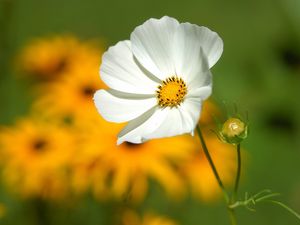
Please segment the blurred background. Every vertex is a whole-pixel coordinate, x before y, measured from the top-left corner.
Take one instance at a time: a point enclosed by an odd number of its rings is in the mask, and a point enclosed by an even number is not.
[[[250,132],[248,139],[243,143],[243,167],[240,191],[240,199],[246,192],[253,194],[267,188],[282,194],[279,199],[300,213],[300,106],[299,102],[300,76],[300,0],[252,0],[246,1],[232,0],[228,1],[214,0],[161,1],[79,0],[0,0],[0,164],[1,168],[0,209],[0,224],[11,225],[58,225],[62,224],[117,225],[162,225],[229,224],[222,197],[196,137],[184,136],[151,141],[139,146],[127,143],[116,146],[116,135],[122,126],[103,121],[97,113],[92,101],[94,91],[105,87],[98,74],[101,57],[108,47],[121,40],[128,39],[133,29],[151,17],[159,18],[166,14],[181,21],[206,26],[219,33],[224,42],[224,54],[212,70],[214,77],[214,90],[212,98],[205,103],[200,123],[204,130],[212,156],[226,186],[230,190],[235,177],[235,150],[229,145],[220,142],[210,130],[216,129],[212,117],[226,118],[226,111],[232,111],[233,105],[237,105],[239,112],[249,114]],[[284,210],[275,205],[264,203],[255,206],[256,211],[252,212],[242,208],[237,209],[238,224],[298,224],[297,219]]]

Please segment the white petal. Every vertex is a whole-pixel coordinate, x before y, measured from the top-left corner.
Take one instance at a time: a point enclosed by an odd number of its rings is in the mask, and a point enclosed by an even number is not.
[[[160,19],[149,19],[143,24],[135,28],[131,35],[130,39],[132,44],[132,50],[134,55],[142,66],[154,75],[163,80],[168,77],[175,74],[175,70],[174,63],[172,57],[172,48],[174,35],[179,25],[178,21],[176,19],[165,16]]]
[[[169,137],[183,134],[188,133],[193,133],[194,130],[200,115],[201,105],[201,99],[189,98],[181,105],[177,108],[153,108],[144,114],[140,117],[132,121],[119,133],[118,145],[125,141],[130,142],[137,143],[141,143],[151,139],[158,138]]]
[[[198,81],[200,78],[205,79],[205,78],[201,76],[203,71],[209,70],[207,59],[201,47],[201,43],[198,39],[197,35],[186,28],[189,28],[180,24],[175,34],[174,39],[173,54],[172,54],[175,64],[176,74],[184,79],[188,83],[192,83],[197,75]]]
[[[203,50],[196,31],[192,25],[190,26],[186,24],[180,24],[175,35],[174,40],[174,51],[173,55],[176,68],[176,74],[184,79],[189,89],[190,90],[211,84],[212,78],[209,68],[207,58]]]
[[[129,122],[125,128],[118,134],[118,139],[117,143],[118,145],[126,141],[126,142],[137,143],[141,143],[145,141],[145,137],[144,139],[145,134],[151,133],[159,127],[166,117],[167,116],[167,112],[166,110],[162,110],[156,107],[153,107],[153,108],[149,110],[145,113],[139,117]]]
[[[161,110],[167,111],[167,115],[164,120],[158,128],[152,132],[147,134],[146,132],[143,137],[146,140],[157,138],[168,137],[170,137],[187,133],[191,133],[194,129],[194,125],[190,116],[187,112],[183,111],[181,106],[177,107],[179,108],[165,108]]]
[[[185,113],[187,119],[189,118],[193,128],[192,130],[193,132],[199,120],[201,111],[202,103],[203,102],[201,98],[194,98],[190,97],[186,99],[185,100],[181,105],[181,111]]]
[[[177,108],[167,108],[164,110],[168,110],[168,113],[164,120],[158,128],[151,133],[144,136],[145,141],[146,140],[155,138],[168,137],[189,133],[193,135],[195,128],[200,117],[201,108],[202,100],[198,98],[188,98]]]
[[[212,76],[211,72],[207,67],[207,70],[201,70],[196,73],[190,74],[188,74],[188,77],[182,79],[186,80],[187,85],[189,90],[193,89],[197,89],[206,86],[212,86]],[[202,57],[202,65],[204,65],[203,69],[208,65],[206,60],[205,57]]]
[[[183,72],[186,71],[194,70],[194,68],[188,68],[193,67],[197,64],[197,62],[199,55],[199,47],[201,47],[207,59],[209,67],[210,69],[219,59],[223,51],[223,42],[216,32],[214,32],[209,29],[205,27],[201,27],[197,25],[188,23],[182,23],[177,30],[175,40],[175,50],[178,49],[176,59],[177,57],[176,63],[182,63],[178,66]],[[182,58],[180,61],[180,56]]]
[[[118,122],[125,122],[136,118],[144,113],[157,104],[157,100],[153,97],[147,98],[138,98],[138,95],[129,95],[124,92],[124,97],[128,97],[123,99],[123,96],[117,95],[114,91],[110,90],[106,91],[107,90],[100,90],[95,93],[94,98],[95,104],[97,108],[99,113],[108,121],[120,123]]]
[[[102,79],[110,88],[125,92],[131,93],[150,94],[154,94],[158,84],[149,78],[138,65],[135,58],[133,56],[131,49],[131,45],[130,41],[122,41],[111,47],[105,52],[102,59],[102,63],[100,69],[100,75]]]
[[[206,85],[208,86],[204,86],[199,88],[190,89],[192,90],[188,91],[187,95],[185,100],[189,98],[195,98],[199,99],[203,101],[205,100],[211,95],[212,91],[212,85]]]

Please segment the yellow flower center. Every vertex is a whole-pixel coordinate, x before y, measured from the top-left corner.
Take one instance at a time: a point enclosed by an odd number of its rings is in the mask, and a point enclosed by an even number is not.
[[[161,107],[176,107],[180,105],[183,101],[185,96],[187,93],[187,88],[185,83],[182,79],[177,77],[178,76],[172,76],[163,81],[162,85],[159,86],[157,92],[156,90],[157,95],[158,105]]]

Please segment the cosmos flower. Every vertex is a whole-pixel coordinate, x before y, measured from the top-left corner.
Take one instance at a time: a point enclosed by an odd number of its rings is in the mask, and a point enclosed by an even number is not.
[[[150,139],[173,136],[188,133],[193,133],[195,127],[199,120],[202,102],[210,96],[212,87],[212,76],[209,69],[219,60],[223,50],[223,43],[220,37],[214,32],[205,27],[202,27],[188,23],[179,23],[176,19],[165,16],[160,19],[150,19],[135,29],[131,34],[130,40],[122,41],[111,47],[103,56],[100,71],[101,79],[111,88],[107,90],[100,90],[95,93],[94,100],[99,113],[108,121],[119,123],[130,121],[125,128],[118,134],[118,144],[125,142],[140,143]]]
[[[15,126],[2,128],[0,133],[1,155],[3,170],[4,181],[12,190],[24,197],[38,197],[55,199],[60,198],[66,194],[67,184],[67,178],[66,169],[69,165],[71,156],[74,154],[73,150],[76,145],[76,141],[71,132],[66,128],[34,118],[25,118],[17,122]]]

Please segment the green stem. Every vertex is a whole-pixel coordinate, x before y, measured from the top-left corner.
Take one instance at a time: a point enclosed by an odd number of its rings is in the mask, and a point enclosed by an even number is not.
[[[240,178],[241,170],[241,157],[240,144],[237,144],[237,171],[235,183],[233,195],[233,197],[232,201],[234,202],[236,198],[238,191]]]
[[[32,200],[33,213],[35,214],[36,220],[36,224],[39,225],[49,225],[51,224],[50,219],[50,215],[48,206],[49,206],[45,200],[38,198],[36,198]]]
[[[197,124],[197,126],[196,129],[201,142],[202,147],[206,157],[211,167],[215,177],[224,195],[226,202],[230,201],[229,200],[229,196],[227,192],[219,175],[211,157],[206,144],[200,128]]]
[[[214,175],[218,183],[218,184],[222,191],[227,205],[227,209],[228,211],[231,224],[232,225],[237,225],[234,209],[229,208],[230,203],[230,199],[228,194],[219,175],[215,166],[212,159],[208,149],[199,125],[197,125],[196,129],[201,142],[202,147],[206,157],[212,169]]]
[[[235,213],[233,209],[228,208],[229,217],[230,219],[231,225],[237,225],[237,223]]]
[[[300,214],[299,214],[292,209],[288,207],[288,206],[281,202],[273,200],[265,200],[265,201],[273,203],[278,205],[282,207],[292,214],[299,219],[300,219]]]

